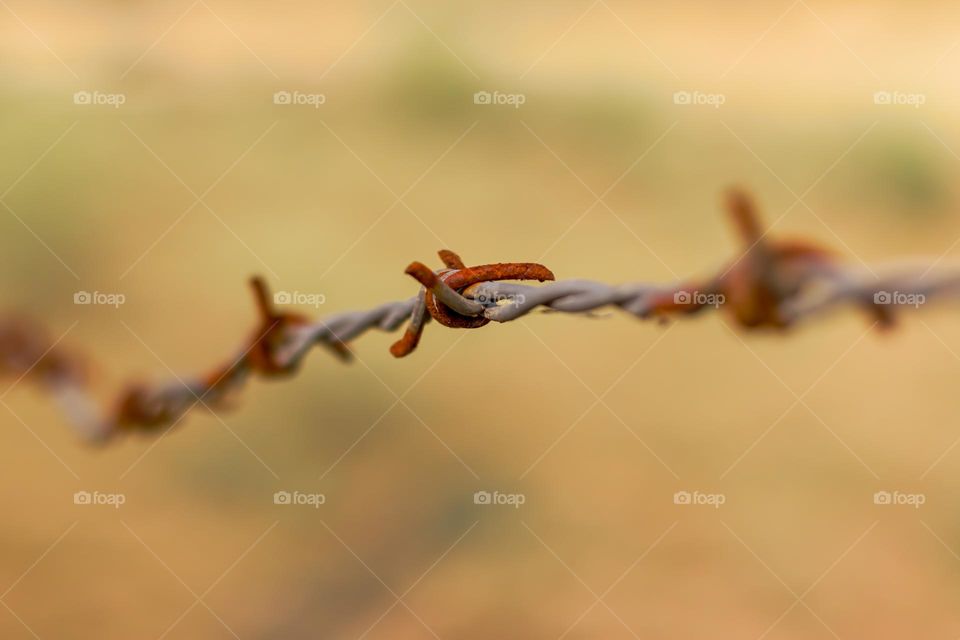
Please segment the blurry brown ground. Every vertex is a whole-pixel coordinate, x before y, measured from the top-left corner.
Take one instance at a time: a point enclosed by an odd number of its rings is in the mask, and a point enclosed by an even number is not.
[[[659,281],[709,271],[735,251],[717,205],[721,189],[734,182],[752,189],[777,233],[809,234],[870,263],[905,254],[948,255],[960,233],[955,176],[960,172],[958,6],[948,2],[559,3],[331,2],[56,2],[5,0],[0,5],[0,192],[11,211],[0,209],[0,303],[44,318],[55,333],[97,355],[104,398],[128,375],[157,379],[204,370],[228,356],[254,322],[245,277],[263,272],[278,289],[325,294],[324,314],[413,295],[403,266],[449,245],[472,263],[540,259],[561,278]],[[960,636],[960,539],[957,400],[960,330],[950,308],[913,315],[892,335],[865,334],[864,318],[844,315],[781,336],[735,336],[717,315],[662,328],[616,314],[604,319],[544,316],[464,334],[429,326],[419,352],[402,362],[388,356],[392,336],[370,335],[355,345],[363,364],[345,367],[319,351],[296,380],[250,386],[233,412],[194,415],[164,439],[132,438],[100,451],[80,444],[54,408],[25,385],[3,397],[0,498],[0,638],[220,638],[324,638],[548,638],[723,638],[943,638]],[[328,502],[319,510],[273,505],[275,490],[324,492]],[[71,304],[76,290],[124,292],[128,303],[118,310]],[[119,510],[73,505],[75,490],[123,492],[128,502]],[[923,492],[928,501],[920,510],[873,505],[874,491]],[[695,489],[727,496],[720,510],[673,505],[674,491]],[[75,106],[71,96],[79,90],[125,93],[123,108]],[[722,108],[675,106],[671,95],[679,90],[723,93]],[[476,490],[525,493],[521,509],[473,505]],[[478,90],[525,93],[521,109],[473,105]],[[274,91],[326,94],[321,109],[273,105]],[[923,93],[922,108],[874,105],[877,90]],[[595,199],[630,168],[599,205]]]

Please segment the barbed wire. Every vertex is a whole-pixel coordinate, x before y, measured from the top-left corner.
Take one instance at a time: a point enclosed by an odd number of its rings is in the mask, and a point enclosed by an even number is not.
[[[380,305],[368,310],[344,312],[316,320],[296,313],[278,311],[263,279],[250,280],[261,321],[233,359],[203,376],[154,384],[135,382],[124,386],[113,404],[101,408],[90,389],[89,367],[83,357],[54,340],[39,324],[22,318],[0,319],[0,376],[15,379],[8,391],[27,378],[53,397],[78,432],[86,439],[102,442],[125,432],[169,430],[178,425],[193,408],[223,409],[250,377],[274,378],[293,375],[314,346],[323,346],[344,362],[353,357],[348,343],[373,329],[391,333],[409,320],[404,336],[390,347],[393,356],[404,357],[415,351],[425,327],[431,320],[451,328],[479,328],[491,322],[509,322],[536,311],[595,315],[598,310],[612,307],[642,319],[668,319],[715,310],[724,311],[742,330],[783,329],[841,306],[860,307],[884,328],[892,326],[898,309],[916,309],[932,300],[960,295],[960,267],[936,269],[937,263],[890,264],[873,269],[856,269],[839,263],[836,256],[810,241],[770,238],[763,229],[751,200],[740,191],[730,192],[726,206],[745,250],[711,277],[665,284],[635,283],[613,285],[587,280],[554,281],[554,274],[541,264],[507,263],[467,267],[455,253],[445,250],[438,253],[446,268],[435,271],[415,261],[405,271],[422,285],[417,297]],[[524,279],[549,283],[535,286],[515,283]]]

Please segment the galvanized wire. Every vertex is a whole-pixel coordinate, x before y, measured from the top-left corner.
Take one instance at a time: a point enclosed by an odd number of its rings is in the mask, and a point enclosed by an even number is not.
[[[920,307],[932,301],[960,296],[960,265],[950,264],[935,270],[924,264],[905,266],[900,262],[879,266],[872,271],[857,268],[824,270],[818,276],[807,281],[804,290],[780,305],[786,324],[793,324],[835,308],[846,306],[865,307],[885,305],[891,308]],[[692,289],[682,282],[665,285],[638,283],[613,285],[587,280],[569,280],[534,286],[503,282],[493,282],[475,286],[465,295],[484,304],[483,315],[494,322],[509,322],[542,308],[550,311],[575,314],[601,310],[611,306],[640,318],[654,316],[664,295],[672,295]],[[723,301],[696,310],[722,310]]]

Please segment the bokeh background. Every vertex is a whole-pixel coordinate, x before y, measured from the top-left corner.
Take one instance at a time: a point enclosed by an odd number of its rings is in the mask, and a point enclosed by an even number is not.
[[[42,318],[56,337],[97,359],[97,392],[106,403],[125,379],[162,380],[207,370],[230,356],[256,322],[245,278],[259,272],[277,289],[324,295],[320,315],[408,297],[417,287],[402,271],[412,259],[434,264],[437,248],[455,248],[469,263],[542,260],[561,278],[662,281],[709,272],[737,252],[718,205],[724,188],[741,184],[755,194],[775,232],[819,238],[854,264],[915,254],[948,263],[958,243],[960,6],[946,2],[537,2],[171,2],[0,0],[0,304]],[[780,335],[738,334],[717,314],[665,327],[613,313],[597,319],[544,314],[467,333],[428,327],[419,351],[399,362],[386,352],[394,336],[372,333],[354,345],[361,361],[347,367],[318,351],[293,380],[250,384],[232,411],[192,415],[166,437],[131,437],[99,449],[82,443],[55,407],[27,383],[4,389],[0,411],[0,635],[4,638],[899,638],[960,636],[960,455],[956,386],[960,335],[952,308],[923,310],[885,336],[851,312]],[[123,293],[121,308],[73,305],[79,290]],[[124,494],[123,507],[74,505],[76,490]],[[321,508],[273,504],[274,491],[323,493]],[[724,495],[721,508],[673,504],[677,490]],[[874,505],[877,490],[923,495],[922,507]],[[474,504],[474,491],[524,495],[521,508]],[[521,106],[475,104],[479,90],[524,96]],[[275,92],[324,96],[320,106],[274,103]],[[75,103],[77,91],[99,100],[122,94],[123,105]]]

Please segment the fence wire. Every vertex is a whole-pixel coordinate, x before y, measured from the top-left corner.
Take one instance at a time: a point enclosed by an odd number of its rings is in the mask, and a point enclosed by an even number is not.
[[[727,207],[744,249],[711,277],[665,284],[633,283],[613,285],[587,280],[554,281],[553,273],[541,264],[511,263],[467,267],[453,251],[439,252],[445,268],[435,271],[420,263],[413,263],[405,271],[422,284],[417,297],[313,320],[296,313],[278,311],[264,281],[255,277],[251,282],[260,316],[259,325],[230,361],[205,375],[153,384],[139,382],[126,384],[112,404],[102,406],[93,395],[88,364],[80,355],[52,340],[50,334],[34,321],[9,317],[0,321],[0,375],[14,380],[8,390],[27,379],[50,395],[82,437],[100,443],[125,432],[170,430],[195,408],[222,409],[250,377],[280,377],[292,375],[315,345],[323,347],[345,362],[353,356],[347,344],[371,330],[393,332],[407,322],[406,332],[390,349],[397,358],[413,353],[429,321],[452,328],[479,328],[491,322],[510,322],[536,311],[591,315],[610,308],[644,319],[662,320],[719,310],[743,330],[784,330],[840,307],[858,307],[883,327],[892,326],[899,311],[917,309],[934,300],[954,298],[960,291],[960,267],[920,261],[859,268],[841,264],[834,255],[810,241],[768,238],[748,197],[736,191],[728,197]],[[524,280],[538,280],[547,284],[520,284]]]

